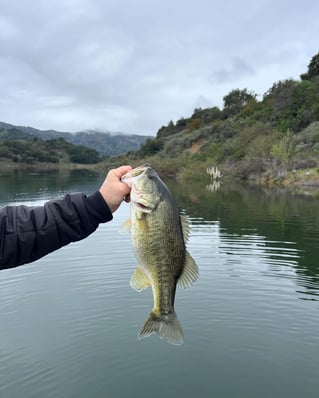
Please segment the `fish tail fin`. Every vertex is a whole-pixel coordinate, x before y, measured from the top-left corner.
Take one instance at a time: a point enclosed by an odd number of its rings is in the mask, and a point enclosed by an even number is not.
[[[143,339],[152,335],[153,334],[158,334],[160,338],[161,338],[171,344],[178,345],[183,344],[183,334],[181,326],[178,320],[174,311],[167,315],[157,315],[152,311],[147,319],[142,326],[138,336],[139,339]]]

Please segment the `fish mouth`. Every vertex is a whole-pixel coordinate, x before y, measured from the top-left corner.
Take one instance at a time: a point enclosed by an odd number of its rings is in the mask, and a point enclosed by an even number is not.
[[[133,169],[122,177],[122,178],[131,177],[136,177],[140,175],[149,168],[151,167],[149,163],[148,165],[147,163]]]
[[[131,201],[132,205],[144,213],[151,213],[153,209],[140,202],[135,201]]]
[[[130,174],[131,177],[136,177],[140,175],[144,172],[145,168],[136,168],[138,169],[133,169],[131,173]]]
[[[132,185],[132,178],[139,176],[144,173],[147,169],[151,167],[149,164],[145,164],[132,169],[132,170],[121,177],[121,181],[131,187]]]
[[[151,167],[150,164],[146,163],[147,164],[144,164],[135,168],[132,171],[131,169],[130,176],[132,177],[136,177],[140,175],[146,170]]]

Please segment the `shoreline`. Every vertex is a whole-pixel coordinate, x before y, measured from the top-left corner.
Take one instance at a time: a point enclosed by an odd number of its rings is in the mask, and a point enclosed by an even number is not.
[[[44,170],[42,171],[49,170],[74,170],[78,169],[97,170],[101,163],[95,164],[86,164],[64,163],[47,163],[43,162],[31,163],[19,163],[0,161],[0,172],[11,171],[15,170],[19,171],[28,170],[37,170],[35,171]]]
[[[311,169],[303,169],[290,171],[284,176],[277,178],[266,176],[262,176],[259,178],[255,176],[253,178],[243,179],[243,183],[250,182],[265,186],[276,186],[294,189],[304,189],[319,190],[319,168],[313,168]],[[32,163],[24,163],[6,162],[0,159],[0,174],[3,174],[3,172],[31,170],[38,171],[50,171],[57,170],[55,171],[88,170],[98,172],[102,172],[114,167],[118,167],[118,161],[113,163],[110,158],[109,162],[102,162],[94,164],[57,163],[46,163],[42,162]],[[225,176],[226,180],[230,177],[237,179],[230,171],[229,177]],[[180,179],[178,171],[175,175],[175,179]],[[123,158],[124,164],[126,162]],[[188,176],[191,178],[194,176]]]

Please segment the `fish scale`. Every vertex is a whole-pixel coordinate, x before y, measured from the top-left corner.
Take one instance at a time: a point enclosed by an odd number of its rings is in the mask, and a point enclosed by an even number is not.
[[[152,286],[159,286],[160,289],[153,289],[155,302],[153,311],[167,314],[172,311],[175,295],[175,284],[171,279],[172,275],[171,264],[167,257],[171,259],[176,256],[173,249],[176,247],[176,243],[174,242],[164,251],[161,235],[162,231],[158,228],[155,217],[145,217],[146,228],[148,232],[147,239],[138,237],[136,246],[139,253],[143,253],[140,257],[140,264],[143,268],[144,272],[149,275],[153,282]],[[146,263],[150,265],[147,268],[142,266]],[[138,231],[144,231],[140,227]],[[143,243],[140,246],[139,242]],[[182,263],[180,267],[182,270]],[[179,275],[181,271],[177,274]]]

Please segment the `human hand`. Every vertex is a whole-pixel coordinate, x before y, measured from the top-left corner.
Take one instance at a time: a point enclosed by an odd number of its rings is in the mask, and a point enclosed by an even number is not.
[[[110,170],[107,175],[104,181],[99,190],[104,199],[113,214],[118,208],[123,200],[129,201],[129,195],[131,188],[126,184],[121,181],[121,177],[128,172],[132,170],[131,166],[126,165],[115,169]]]

